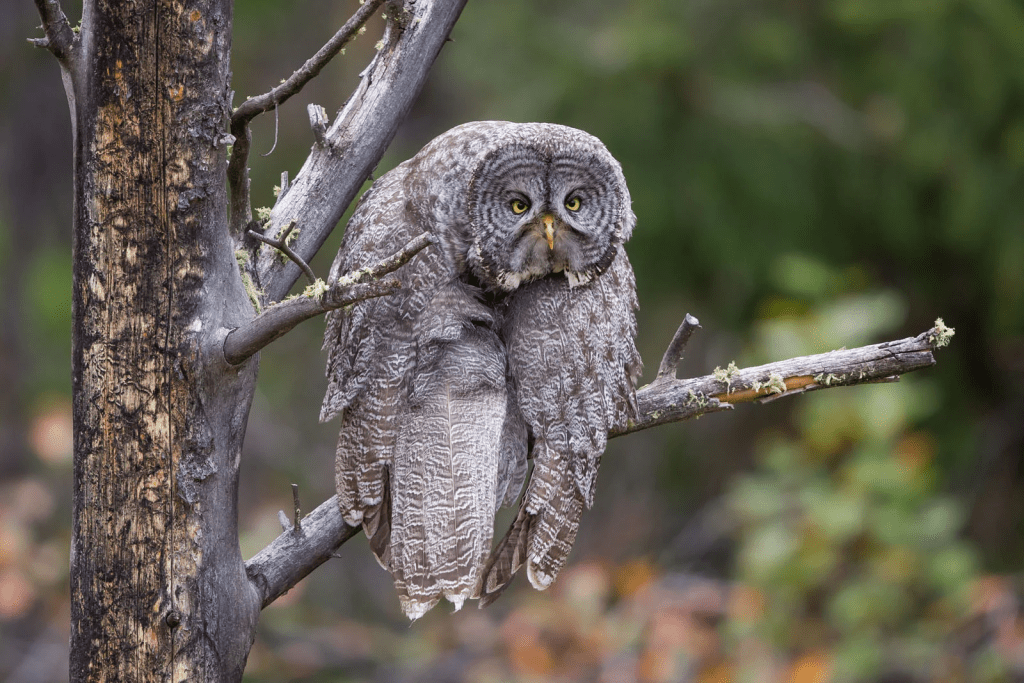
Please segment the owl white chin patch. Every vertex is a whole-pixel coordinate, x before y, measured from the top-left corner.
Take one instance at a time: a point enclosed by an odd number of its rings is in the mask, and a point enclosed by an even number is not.
[[[515,290],[521,283],[523,279],[523,274],[512,272],[500,272],[496,279],[499,285],[503,288],[509,290]]]
[[[577,272],[566,270],[565,272],[569,285],[570,289],[589,283],[593,279],[591,274],[584,272]]]
[[[552,584],[554,577],[535,569],[535,567],[532,560],[527,563],[527,573],[528,579],[532,586],[537,590],[545,590]]]

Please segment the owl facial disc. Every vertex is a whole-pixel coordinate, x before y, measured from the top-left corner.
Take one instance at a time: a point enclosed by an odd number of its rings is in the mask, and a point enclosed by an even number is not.
[[[599,140],[559,126],[534,127],[524,124],[520,142],[500,145],[484,156],[473,174],[469,203],[471,242],[467,261],[481,282],[492,289],[512,291],[522,283],[563,272],[572,287],[585,284],[607,268],[631,225],[632,215],[620,168]]]

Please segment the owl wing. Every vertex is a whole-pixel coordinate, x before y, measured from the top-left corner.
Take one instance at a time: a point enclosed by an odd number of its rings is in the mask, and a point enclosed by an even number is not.
[[[608,270],[588,285],[570,288],[565,277],[548,277],[524,286],[509,298],[503,331],[509,355],[509,369],[518,406],[532,436],[534,468],[514,523],[488,560],[481,589],[481,606],[490,603],[503,591],[521,565],[526,563],[530,584],[541,590],[550,585],[564,564],[575,538],[583,508],[592,506],[599,463],[610,430],[620,428],[636,416],[635,383],[642,366],[635,345],[637,300],[633,273],[622,245]]]
[[[424,250],[398,273],[404,287],[395,295],[365,301],[329,314],[324,346],[328,353],[328,385],[320,420],[342,414],[336,461],[336,481],[341,511],[348,525],[362,524],[378,561],[393,573],[404,613],[416,619],[444,596],[458,606],[476,592],[492,539],[494,509],[504,499],[516,497],[525,471],[526,429],[507,388],[505,351],[496,331],[493,311],[479,302],[477,289],[455,278],[444,244],[449,235],[439,235],[442,248]],[[377,181],[358,206],[350,222],[331,272],[332,279],[393,252],[422,231],[425,223],[405,200],[406,175],[416,167],[404,164]]]
[[[324,345],[328,355],[327,370],[328,385],[320,415],[321,422],[342,414],[342,421],[336,453],[336,482],[340,506],[346,523],[355,526],[363,524],[378,560],[386,562],[390,511],[386,497],[387,473],[383,469],[391,463],[416,351],[414,324],[436,289],[449,277],[435,250],[428,248],[419,254],[398,273],[404,287],[391,296],[371,299],[328,313]],[[423,231],[405,209],[403,183],[407,168],[405,163],[379,179],[362,198],[347,227],[329,276],[331,281],[397,251],[404,244]]]

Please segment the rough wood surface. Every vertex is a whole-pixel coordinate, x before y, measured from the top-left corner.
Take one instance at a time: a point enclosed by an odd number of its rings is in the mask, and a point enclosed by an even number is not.
[[[749,368],[722,371],[708,376],[681,380],[666,376],[638,390],[637,398],[641,418],[625,430],[612,436],[631,433],[662,424],[693,418],[705,413],[728,409],[736,403],[771,400],[814,390],[882,381],[935,364],[933,353],[937,333],[934,328],[916,337],[791,359]]]
[[[70,676],[73,681],[201,681],[240,680],[259,612],[258,596],[245,575],[237,538],[236,503],[238,461],[255,380],[254,364],[232,369],[223,362],[217,330],[238,325],[251,315],[227,233],[223,125],[227,112],[231,8],[230,0],[131,2],[87,1],[71,95],[75,137],[73,345],[74,473],[71,579],[72,620]]]
[[[73,33],[56,0],[36,0],[47,37],[32,40],[58,56],[72,113],[75,173],[73,333],[73,388],[75,448],[71,582],[72,619],[70,672],[72,681],[240,681],[265,593],[257,574],[250,580],[238,546],[237,489],[242,440],[255,387],[256,359],[228,364],[223,354],[228,334],[253,322],[251,261],[247,266],[227,223],[227,122],[231,116],[229,70],[232,17],[230,0],[85,1],[80,32]],[[466,0],[422,0],[388,4],[389,31],[361,86],[292,187],[284,183],[278,211],[294,212],[308,229],[298,245],[308,258],[320,245],[380,157],[419,89]],[[270,248],[261,264],[277,300],[297,278],[298,267],[283,268]],[[257,328],[277,333],[289,326],[308,301],[274,310]],[[386,283],[368,282],[326,291],[329,306]]]
[[[698,323],[688,315],[667,352],[660,378],[636,392],[641,416],[625,430],[609,433],[610,437],[620,436],[663,424],[691,419],[707,413],[731,409],[735,403],[768,400],[814,390],[889,380],[902,374],[935,364],[933,351],[947,343],[953,331],[940,325],[913,338],[795,358],[760,366],[682,380],[671,377],[686,340]],[[314,509],[307,519],[316,519],[316,525],[303,523],[304,535],[299,546],[288,530],[247,563],[250,576],[258,576],[265,606],[331,557],[333,552],[360,530],[344,524],[335,496]]]
[[[330,558],[338,547],[359,532],[360,528],[346,525],[341,516],[337,497],[333,497],[301,520],[301,526],[299,530],[294,527],[285,531],[273,542],[246,563],[246,570],[250,579],[260,595],[262,607],[265,607],[284,594],[311,572]]]

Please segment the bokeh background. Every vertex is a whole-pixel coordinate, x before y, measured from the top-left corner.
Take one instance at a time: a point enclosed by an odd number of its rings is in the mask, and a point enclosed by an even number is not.
[[[607,449],[595,508],[587,513],[570,564],[551,591],[537,594],[521,580],[489,610],[437,608],[410,628],[401,615],[392,586],[360,538],[264,612],[246,676],[256,681],[1004,681],[1024,677],[1024,623],[1019,605],[1024,520],[1024,7],[1016,0],[568,0],[564,2],[471,0],[379,171],[384,172],[452,125],[478,119],[557,121],[600,136],[624,167],[640,222],[629,247],[640,290],[640,344],[650,381],[664,347],[686,311],[699,317],[704,329],[691,341],[681,374],[701,375],[735,360],[740,366],[919,334],[941,315],[957,334],[935,367],[891,384],[826,391],[616,439]],[[71,486],[70,311],[71,144],[68,111],[54,59],[24,42],[39,21],[28,0],[6,3],[0,33],[0,680],[65,681],[69,612],[67,584]],[[331,495],[336,425],[316,422],[323,381],[322,321],[311,321],[265,350],[243,463],[240,528],[247,558],[280,532],[276,511],[291,507],[290,482],[298,483],[307,510]],[[357,2],[244,0],[236,6],[233,65],[236,100],[268,90],[314,52],[354,10]],[[281,170],[296,174],[311,143],[304,105],[313,100],[336,112],[368,59],[384,23],[377,17],[366,33],[281,111],[276,151],[272,115],[255,122],[252,164],[254,205],[270,205]],[[340,228],[312,266],[325,274],[341,236]]]

